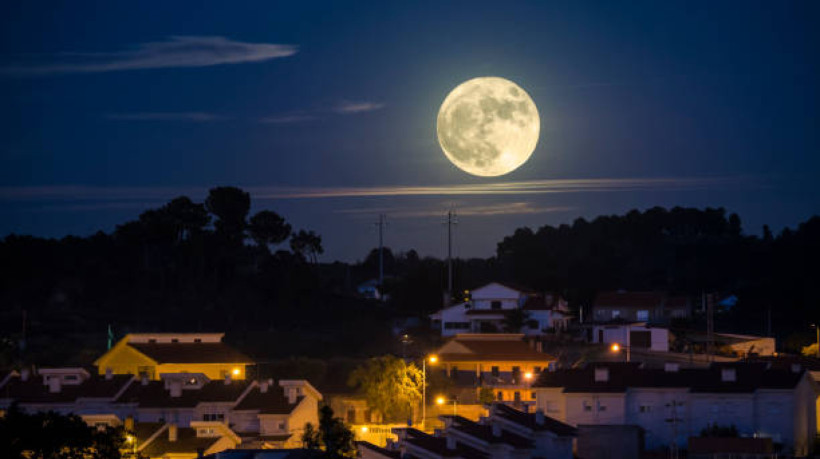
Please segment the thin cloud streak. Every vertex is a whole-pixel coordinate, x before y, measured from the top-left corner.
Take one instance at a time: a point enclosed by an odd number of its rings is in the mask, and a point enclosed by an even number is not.
[[[385,105],[381,103],[369,102],[343,102],[334,108],[333,111],[340,114],[355,114],[368,112],[378,110],[384,107]]]
[[[313,115],[299,114],[294,114],[292,115],[273,116],[260,118],[257,122],[264,124],[288,124],[297,123],[315,120],[317,118]]]
[[[464,185],[434,186],[350,187],[318,188],[288,187],[244,187],[255,199],[264,200],[415,196],[523,195],[581,193],[624,192],[653,190],[658,191],[691,191],[712,189],[745,188],[765,185],[755,177],[735,177],[695,177],[629,178],[565,179],[520,181]],[[0,187],[0,200],[12,201],[77,200],[129,200],[170,198],[181,195],[196,197],[206,195],[209,188],[203,187],[178,188],[174,187],[121,187],[65,186],[44,186],[40,187]]]
[[[110,120],[127,121],[177,121],[200,122],[206,122],[221,121],[229,119],[229,117],[212,113],[202,112],[138,112],[134,113],[118,113],[106,114],[105,118]]]
[[[298,52],[297,46],[284,44],[242,42],[219,36],[173,36],[164,41],[141,43],[133,49],[110,52],[66,52],[48,55],[42,55],[50,62],[27,62],[0,68],[0,75],[15,76],[38,76],[75,73],[92,73],[147,69],[205,67],[219,65],[259,62],[291,56]]]
[[[530,202],[514,202],[512,203],[503,203],[479,206],[452,206],[458,216],[464,217],[471,216],[480,216],[484,217],[518,215],[539,214],[577,210],[577,207],[567,206],[535,206]],[[425,218],[432,217],[439,218],[446,213],[445,208],[382,208],[378,209],[372,208],[344,209],[334,212],[339,214],[358,215],[370,217],[376,213],[386,214],[390,218],[398,219],[405,218]]]

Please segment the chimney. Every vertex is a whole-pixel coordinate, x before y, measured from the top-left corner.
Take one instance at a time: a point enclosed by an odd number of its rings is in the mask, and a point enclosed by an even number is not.
[[[57,393],[61,392],[61,379],[57,376],[50,376],[52,377],[48,377],[47,382],[49,388],[49,392],[52,393]]]
[[[675,373],[679,371],[680,367],[679,363],[674,363],[668,362],[664,364],[664,371],[666,372]]]
[[[495,437],[501,437],[502,433],[501,425],[497,423],[493,423],[492,426],[492,435]]]
[[[595,368],[594,371],[594,381],[597,382],[608,382],[609,380],[609,368],[603,367],[605,368]]]
[[[181,396],[182,390],[182,385],[181,381],[177,380],[174,380],[170,382],[170,386],[169,388],[170,392],[170,396],[176,398]]]
[[[289,404],[295,404],[296,402],[297,396],[295,388],[291,387],[287,387],[289,388],[286,388],[286,395]]]
[[[455,438],[451,435],[447,435],[446,438],[446,446],[448,450],[455,450],[457,445],[456,442]]]
[[[169,442],[173,442],[177,441],[178,437],[178,429],[177,424],[173,423],[168,425],[168,436]]]
[[[268,381],[262,381],[260,384],[260,393],[267,393],[268,389],[269,386]]]
[[[535,413],[535,421],[537,425],[539,425],[543,426],[545,423],[545,417],[544,413],[542,409],[537,409]]]
[[[113,378],[113,372],[111,368],[109,367],[108,366],[105,370],[105,379],[108,380],[112,380]]]
[[[723,368],[721,371],[721,381],[724,382],[734,382],[737,380],[736,375],[736,369],[734,368]]]
[[[134,429],[134,418],[132,415],[128,415],[130,416],[127,416],[124,422],[124,429],[127,431],[133,431]]]
[[[147,375],[145,374],[144,373],[141,377],[141,385],[146,386],[148,385],[149,380]]]
[[[231,383],[231,375],[232,374],[228,373],[225,375],[224,384],[226,385],[230,385]]]
[[[21,381],[25,382],[28,381],[30,374],[30,370],[27,368],[23,368],[20,373],[20,377]]]

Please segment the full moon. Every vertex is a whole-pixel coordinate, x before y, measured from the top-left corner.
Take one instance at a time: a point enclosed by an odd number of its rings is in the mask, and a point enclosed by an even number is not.
[[[488,177],[504,175],[518,168],[529,159],[538,141],[540,129],[540,120],[536,106],[530,97],[521,87],[509,80],[498,77],[479,77],[464,82],[451,91],[442,103],[437,119],[437,134],[440,145],[447,158],[455,165],[469,174]]]

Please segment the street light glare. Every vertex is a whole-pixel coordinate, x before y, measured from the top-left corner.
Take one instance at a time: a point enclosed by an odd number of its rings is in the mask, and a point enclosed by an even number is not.
[[[527,372],[524,374],[524,378],[528,380],[532,379],[533,375],[533,373],[529,372]]]
[[[614,352],[618,352],[620,349],[620,347],[618,343],[613,343],[611,347],[611,350]]]
[[[435,355],[431,355],[429,358],[429,362],[432,364],[434,364],[438,361],[438,357]]]
[[[443,405],[445,402],[446,401],[445,398],[440,396],[436,398],[436,404],[441,405]]]

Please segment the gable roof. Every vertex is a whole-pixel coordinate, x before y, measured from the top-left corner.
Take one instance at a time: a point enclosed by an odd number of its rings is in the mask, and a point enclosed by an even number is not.
[[[447,431],[455,430],[482,441],[492,444],[506,444],[519,449],[529,449],[534,447],[534,442],[524,437],[502,429],[499,436],[494,435],[492,426],[475,422],[461,416],[443,415],[438,418],[453,420]]]
[[[177,427],[177,441],[169,441],[167,424],[162,432],[143,448],[139,452],[151,457],[163,456],[170,453],[196,453],[200,450],[204,452],[221,439],[223,437],[197,437],[195,429],[187,427]]]
[[[5,385],[0,393],[0,398],[12,399],[22,403],[70,403],[75,401],[79,398],[96,398],[109,399],[113,398],[127,385],[134,379],[132,375],[111,375],[109,380],[103,376],[95,375],[77,385],[69,384],[62,384],[59,392],[52,393],[44,382],[42,375],[30,376],[25,382],[18,376],[12,377]]]
[[[708,368],[694,368],[680,369],[674,372],[657,369],[640,368],[638,364],[613,364],[591,363],[580,369],[563,369],[550,372],[542,372],[534,386],[563,388],[565,393],[625,392],[627,388],[681,388],[697,393],[746,393],[761,389],[793,389],[803,377],[804,371],[794,372],[789,370],[769,369],[765,364],[731,363],[714,364]],[[722,371],[725,367],[735,369],[735,381],[722,381]],[[595,370],[599,368],[607,368],[609,372],[607,381],[595,381]]]
[[[560,436],[577,436],[577,429],[572,426],[545,415],[540,416],[535,413],[525,413],[502,403],[493,403],[492,415],[500,417],[514,423],[528,428],[534,431],[548,431]],[[539,417],[543,419],[539,424]]]
[[[169,389],[165,389],[165,381],[148,381],[145,385],[140,381],[134,382],[115,402],[120,403],[135,403],[140,408],[192,408],[203,402],[236,402],[252,382],[238,380],[226,385],[223,381],[209,381],[199,389],[182,389],[180,397],[171,397]]]
[[[282,388],[271,385],[265,393],[262,393],[258,386],[253,388],[233,410],[259,410],[259,414],[290,414],[305,396],[297,396],[295,404],[290,404],[285,396]]]
[[[392,431],[402,431],[405,435],[403,442],[445,457],[461,457],[467,459],[484,459],[489,457],[487,454],[457,441],[454,449],[447,448],[447,438],[441,437],[433,436],[416,429],[410,428],[401,428]],[[403,436],[399,435],[400,439]]]
[[[464,361],[548,361],[555,360],[554,356],[539,352],[533,349],[522,339],[522,335],[499,335],[494,336],[480,335],[471,336],[467,335],[458,335],[439,349],[438,356],[443,362]]]
[[[128,345],[160,364],[169,363],[225,363],[252,364],[254,360],[224,343],[203,342],[199,343],[130,343]]]

